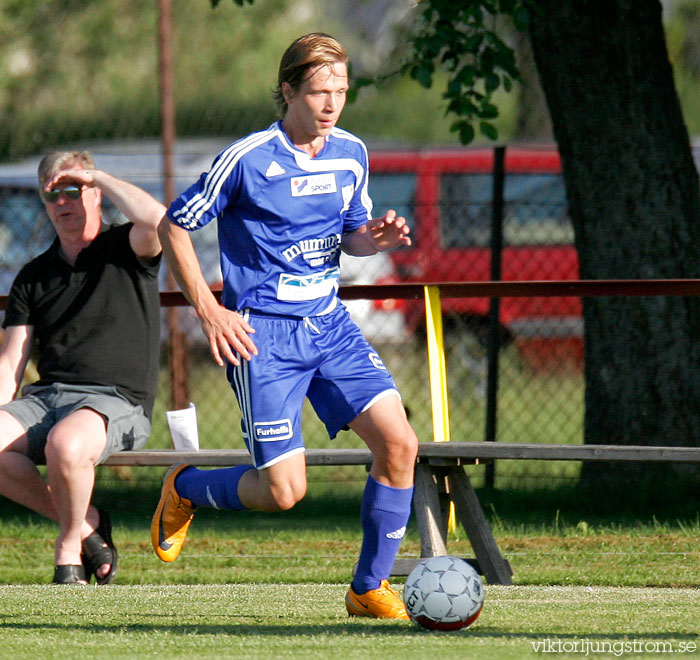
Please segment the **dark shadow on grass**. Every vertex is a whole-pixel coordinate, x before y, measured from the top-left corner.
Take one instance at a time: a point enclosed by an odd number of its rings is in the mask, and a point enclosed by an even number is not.
[[[671,525],[697,525],[700,518],[700,492],[691,484],[686,486],[679,482],[632,491],[614,492],[597,492],[572,486],[562,486],[550,488],[498,490],[483,488],[476,490],[482,507],[488,519],[493,523],[496,519],[506,527],[532,524],[575,523],[584,519],[591,525],[630,525],[656,523]],[[217,511],[200,507],[196,515],[197,528],[215,531],[217,527],[234,525],[243,532],[269,529],[281,532],[298,530],[331,529],[356,532],[360,526],[361,484],[338,483],[312,489],[306,498],[289,511],[277,513]],[[115,523],[124,528],[140,533],[148,529],[160,495],[160,484],[150,482],[111,480],[98,482],[93,502],[109,511]],[[38,521],[43,519],[5,498],[0,497],[0,521],[17,520]],[[409,533],[416,528],[412,517]]]
[[[345,637],[375,635],[388,636],[425,635],[498,640],[529,639],[540,640],[549,639],[621,642],[630,638],[640,641],[661,642],[666,640],[681,641],[694,641],[698,638],[695,634],[655,633],[639,633],[633,632],[609,634],[553,633],[549,631],[516,632],[499,629],[493,626],[477,627],[451,632],[432,631],[402,622],[371,621],[369,622],[342,622],[318,625],[281,625],[277,626],[251,623],[236,623],[217,625],[171,625],[141,624],[131,625],[117,624],[113,626],[86,624],[21,624],[15,623],[3,624],[2,629],[28,631],[61,631],[70,630],[72,634],[83,632],[90,635],[99,634],[113,634],[121,638],[125,633],[155,633],[186,636],[199,635],[203,636],[224,635],[259,637],[321,637],[327,641],[331,637]],[[250,616],[234,615],[230,619],[248,619]]]
[[[672,483],[617,491],[598,490],[576,486],[563,486],[548,488],[509,490],[478,489],[477,494],[486,516],[491,519],[496,516],[506,525],[551,523],[556,520],[574,522],[584,519],[590,524],[607,525],[621,525],[656,522],[674,525],[680,523],[697,524],[700,517],[700,492],[693,484],[677,481]]]
[[[324,529],[357,530],[360,523],[361,492],[349,493],[341,486],[336,493],[309,494],[290,511],[271,513],[250,511],[242,512],[220,511],[207,508],[198,509],[196,515],[196,524],[198,529],[210,528],[215,532],[218,525],[235,526],[242,530],[251,531],[271,528],[281,532],[303,529],[307,530]],[[114,518],[118,519],[119,524],[128,528],[141,529],[145,523],[149,526],[160,496],[160,487],[144,489],[137,485],[123,484],[110,484],[110,487],[96,491],[94,499],[97,505],[108,509]]]
[[[214,532],[219,525],[235,526],[243,531],[251,531],[273,529],[279,532],[299,530],[330,529],[357,531],[360,524],[361,491],[357,489],[353,492],[341,484],[336,492],[325,492],[318,495],[311,493],[290,511],[272,513],[248,511],[244,512],[219,511],[201,507],[196,514],[196,526],[203,530],[209,528]],[[114,523],[124,528],[140,533],[150,528],[152,516],[160,496],[160,485],[149,484],[110,482],[108,486],[102,486],[98,483],[93,500],[96,506],[108,510]],[[26,508],[0,496],[0,521],[23,520],[38,522],[44,519]]]

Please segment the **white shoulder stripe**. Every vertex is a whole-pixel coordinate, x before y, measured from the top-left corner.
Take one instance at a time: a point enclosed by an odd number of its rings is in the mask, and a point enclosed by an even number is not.
[[[210,208],[224,183],[232,170],[243,155],[259,144],[264,143],[274,135],[274,131],[269,130],[253,134],[231,145],[221,153],[216,163],[206,176],[203,191],[192,197],[182,209],[176,213],[174,217],[187,216],[188,220],[180,219],[177,221],[189,227],[194,227],[201,216]]]
[[[365,143],[359,138],[353,134],[343,129],[336,127],[331,130],[333,136],[339,139],[343,139],[359,144],[362,148],[366,156],[368,155],[367,149]]]
[[[201,217],[211,207],[228,177],[242,156],[272,139],[278,134],[279,130],[276,124],[269,129],[255,133],[234,143],[222,152],[213,168],[207,174],[204,183],[203,191],[195,195],[178,211],[173,215],[177,222],[185,227],[193,228]]]
[[[361,175],[357,178],[358,185],[362,185],[362,189],[360,195],[361,202],[367,213],[367,221],[371,220],[373,205],[371,198],[369,197],[368,186],[369,172],[366,177],[364,170],[361,170]],[[332,130],[332,135],[339,139],[344,139],[355,143],[361,146],[365,156],[366,162],[369,162],[369,158],[367,148],[364,142],[359,138],[353,134],[341,128],[335,127]]]

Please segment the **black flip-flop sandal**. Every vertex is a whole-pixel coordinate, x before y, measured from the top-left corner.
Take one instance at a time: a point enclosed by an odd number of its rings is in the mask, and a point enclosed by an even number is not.
[[[96,580],[99,585],[109,584],[116,576],[118,561],[118,554],[112,540],[112,528],[110,518],[107,512],[103,510],[98,510],[100,522],[96,530],[82,541],[82,559],[88,579],[91,575],[95,575]],[[101,578],[97,576],[96,572],[103,564],[109,564],[111,568],[109,572]]]
[[[89,581],[85,569],[83,565],[57,565],[56,564],[52,584],[74,584],[87,585]]]

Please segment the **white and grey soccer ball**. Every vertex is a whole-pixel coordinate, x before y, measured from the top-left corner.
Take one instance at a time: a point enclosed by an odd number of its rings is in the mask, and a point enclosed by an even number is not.
[[[403,599],[409,616],[415,624],[433,630],[458,630],[470,626],[477,619],[483,608],[485,593],[482,581],[475,569],[468,562],[453,556],[447,555],[427,558],[420,561],[407,577],[403,593]]]

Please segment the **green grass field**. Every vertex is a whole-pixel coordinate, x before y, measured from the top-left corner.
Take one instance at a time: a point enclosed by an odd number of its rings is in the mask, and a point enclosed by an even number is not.
[[[360,482],[345,484],[341,495],[331,483],[312,482],[310,496],[289,513],[269,514],[199,511],[180,559],[164,565],[151,552],[149,536],[150,517],[158,497],[157,484],[111,481],[102,475],[95,501],[111,511],[115,524],[114,537],[120,552],[120,570],[114,586],[56,587],[50,584],[55,526],[4,500],[0,501],[0,637],[2,657],[15,658],[254,658],[298,657],[313,658],[425,658],[438,653],[441,660],[469,658],[531,658],[556,653],[568,657],[621,657],[654,657],[671,649],[682,657],[696,657],[700,624],[700,519],[696,497],[637,509],[579,500],[574,490],[479,493],[498,543],[514,570],[514,587],[487,586],[484,613],[470,629],[454,633],[431,633],[402,622],[347,619],[343,599],[360,543],[359,514]],[[471,556],[471,547],[460,528],[447,543],[451,554]],[[414,525],[410,525],[400,556],[418,556],[420,545]]]
[[[161,468],[99,468],[95,503],[111,512],[121,564],[115,584],[104,587],[57,587],[50,585],[56,526],[0,498],[0,658],[275,658],[280,657],[372,659],[377,658],[499,659],[549,657],[656,657],[663,652],[698,658],[700,623],[700,508],[696,492],[660,486],[653,491],[594,499],[575,490],[579,463],[502,461],[496,465],[496,491],[483,489],[484,466],[467,467],[501,551],[514,569],[514,587],[487,585],[484,612],[470,629],[454,633],[432,633],[403,622],[348,619],[342,602],[361,543],[359,513],[361,492],[366,475],[363,468],[309,468],[310,495],[290,512],[275,514],[198,511],[181,558],[169,565],[159,561],[150,549],[150,519],[159,495]],[[499,426],[506,441],[581,443],[582,386],[579,374],[534,375],[520,368],[511,352],[503,361],[511,381],[501,391]],[[197,405],[202,447],[241,447],[238,407],[221,371],[215,371],[206,355],[192,361],[191,398]],[[387,357],[398,377],[402,369],[410,374],[402,390],[421,440],[431,440],[429,405],[423,358],[411,351]],[[468,378],[451,388],[453,440],[482,440],[485,404]],[[151,448],[168,447],[171,441],[165,423],[166,393],[162,390],[156,405]],[[304,417],[308,447],[329,447],[328,437],[310,412]],[[448,540],[449,553],[466,557],[473,554],[464,530],[458,527]],[[419,557],[420,541],[413,521],[402,545],[401,558]],[[358,438],[343,432],[333,446],[362,446]],[[394,578],[393,583],[401,590],[403,578]]]
[[[562,651],[576,647],[607,652],[592,654],[598,657],[615,657],[626,648],[644,650],[633,657],[654,657],[668,648],[682,657],[697,657],[700,604],[697,590],[605,587],[488,587],[484,611],[472,628],[454,633],[432,633],[403,622],[348,619],[342,602],[346,585],[302,583],[295,585],[112,586],[86,589],[39,586],[0,586],[0,639],[3,657],[69,659],[78,658],[228,658],[265,659],[287,657],[318,659],[440,658],[444,660],[472,658],[500,660],[546,656],[561,648],[563,657],[578,657]]]

